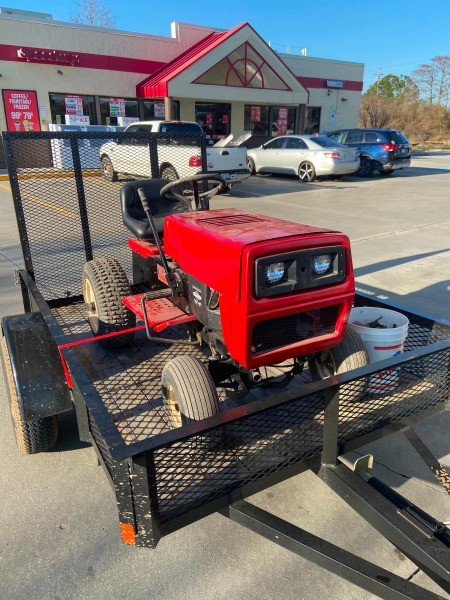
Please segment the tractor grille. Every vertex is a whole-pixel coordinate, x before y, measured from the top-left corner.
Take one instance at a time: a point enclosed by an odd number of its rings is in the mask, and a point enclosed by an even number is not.
[[[330,334],[334,332],[338,313],[338,306],[333,306],[322,308],[261,322],[254,327],[252,335],[252,354],[264,351],[276,349],[308,339]]]

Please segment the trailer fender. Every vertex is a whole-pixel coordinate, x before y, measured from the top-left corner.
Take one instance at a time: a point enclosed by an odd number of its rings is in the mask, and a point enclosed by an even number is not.
[[[14,381],[19,401],[23,421],[27,422],[55,415],[73,408],[71,395],[65,379],[63,368],[57,347],[48,327],[40,313],[33,312],[25,314],[3,317],[2,322],[2,328],[10,358]],[[5,367],[2,355],[2,365],[5,373]]]

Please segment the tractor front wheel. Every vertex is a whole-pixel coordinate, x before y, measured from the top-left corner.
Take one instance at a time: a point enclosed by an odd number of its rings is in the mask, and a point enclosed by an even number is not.
[[[330,349],[319,352],[308,359],[308,364],[313,381],[325,379],[334,375],[343,373],[369,364],[369,357],[363,342],[358,334],[347,326],[346,331],[342,340],[338,345]],[[342,386],[342,395],[343,399],[355,401],[359,401],[366,391],[367,387],[367,383],[366,379],[361,379]]]
[[[215,384],[206,366],[197,358],[189,356],[178,356],[167,363],[163,369],[161,383],[170,425],[175,428],[219,414],[219,402]],[[211,449],[217,446],[220,436],[219,432],[213,431],[198,438],[197,445],[202,448]]]
[[[98,336],[135,327],[136,316],[122,304],[122,297],[131,295],[131,289],[128,279],[119,262],[112,258],[100,258],[87,262],[84,267],[82,283],[83,295],[89,322],[94,335]],[[130,343],[133,338],[133,332],[104,339],[98,341],[103,347],[108,349],[121,347]]]
[[[1,347],[5,369],[5,381],[17,446],[22,453],[27,454],[34,454],[50,450],[56,442],[58,436],[57,417],[54,415],[30,421],[26,421],[23,419],[19,396],[18,396],[14,380],[10,354],[5,338],[2,338]]]

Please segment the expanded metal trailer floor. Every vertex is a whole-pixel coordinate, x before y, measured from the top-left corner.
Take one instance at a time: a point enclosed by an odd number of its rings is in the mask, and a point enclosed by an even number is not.
[[[77,346],[77,354],[90,376],[126,445],[170,430],[161,392],[161,372],[167,362],[180,354],[189,354],[206,361],[208,354],[197,346],[182,346],[148,341],[144,330],[135,333],[134,341],[130,346],[113,351],[104,350],[97,342]],[[433,368],[433,357],[428,357],[425,365],[414,364],[409,368],[400,369],[397,388],[389,393],[366,393],[356,401],[345,398],[344,391],[340,408],[341,437],[346,440],[366,432],[375,420],[379,427],[388,421],[426,408],[441,400],[447,385],[445,369]],[[54,314],[70,341],[74,341],[91,337],[91,333],[83,302],[55,309]],[[321,403],[315,403],[313,398],[306,397],[303,401],[302,413],[308,441],[319,452],[322,440],[323,413]],[[416,323],[411,323],[405,349],[407,351],[445,339],[448,334],[437,329],[431,332]],[[219,391],[222,410],[233,408],[242,403],[248,403],[278,393],[281,389],[274,387],[269,389],[257,388],[248,393],[244,400],[237,402],[223,390]],[[297,389],[312,382],[307,367],[302,374],[296,376],[284,389]],[[183,339],[185,332],[183,326],[164,331],[164,337]],[[263,370],[263,375],[282,378],[284,373],[283,367],[270,367]],[[287,406],[285,431],[293,427],[291,411]],[[350,397],[352,385],[348,384],[348,393]]]

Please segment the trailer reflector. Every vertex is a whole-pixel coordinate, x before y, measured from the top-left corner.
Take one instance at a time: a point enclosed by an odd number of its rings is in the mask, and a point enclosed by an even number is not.
[[[132,545],[136,545],[136,538],[135,534],[134,527],[132,524],[120,522],[120,529],[122,541],[127,544]]]

